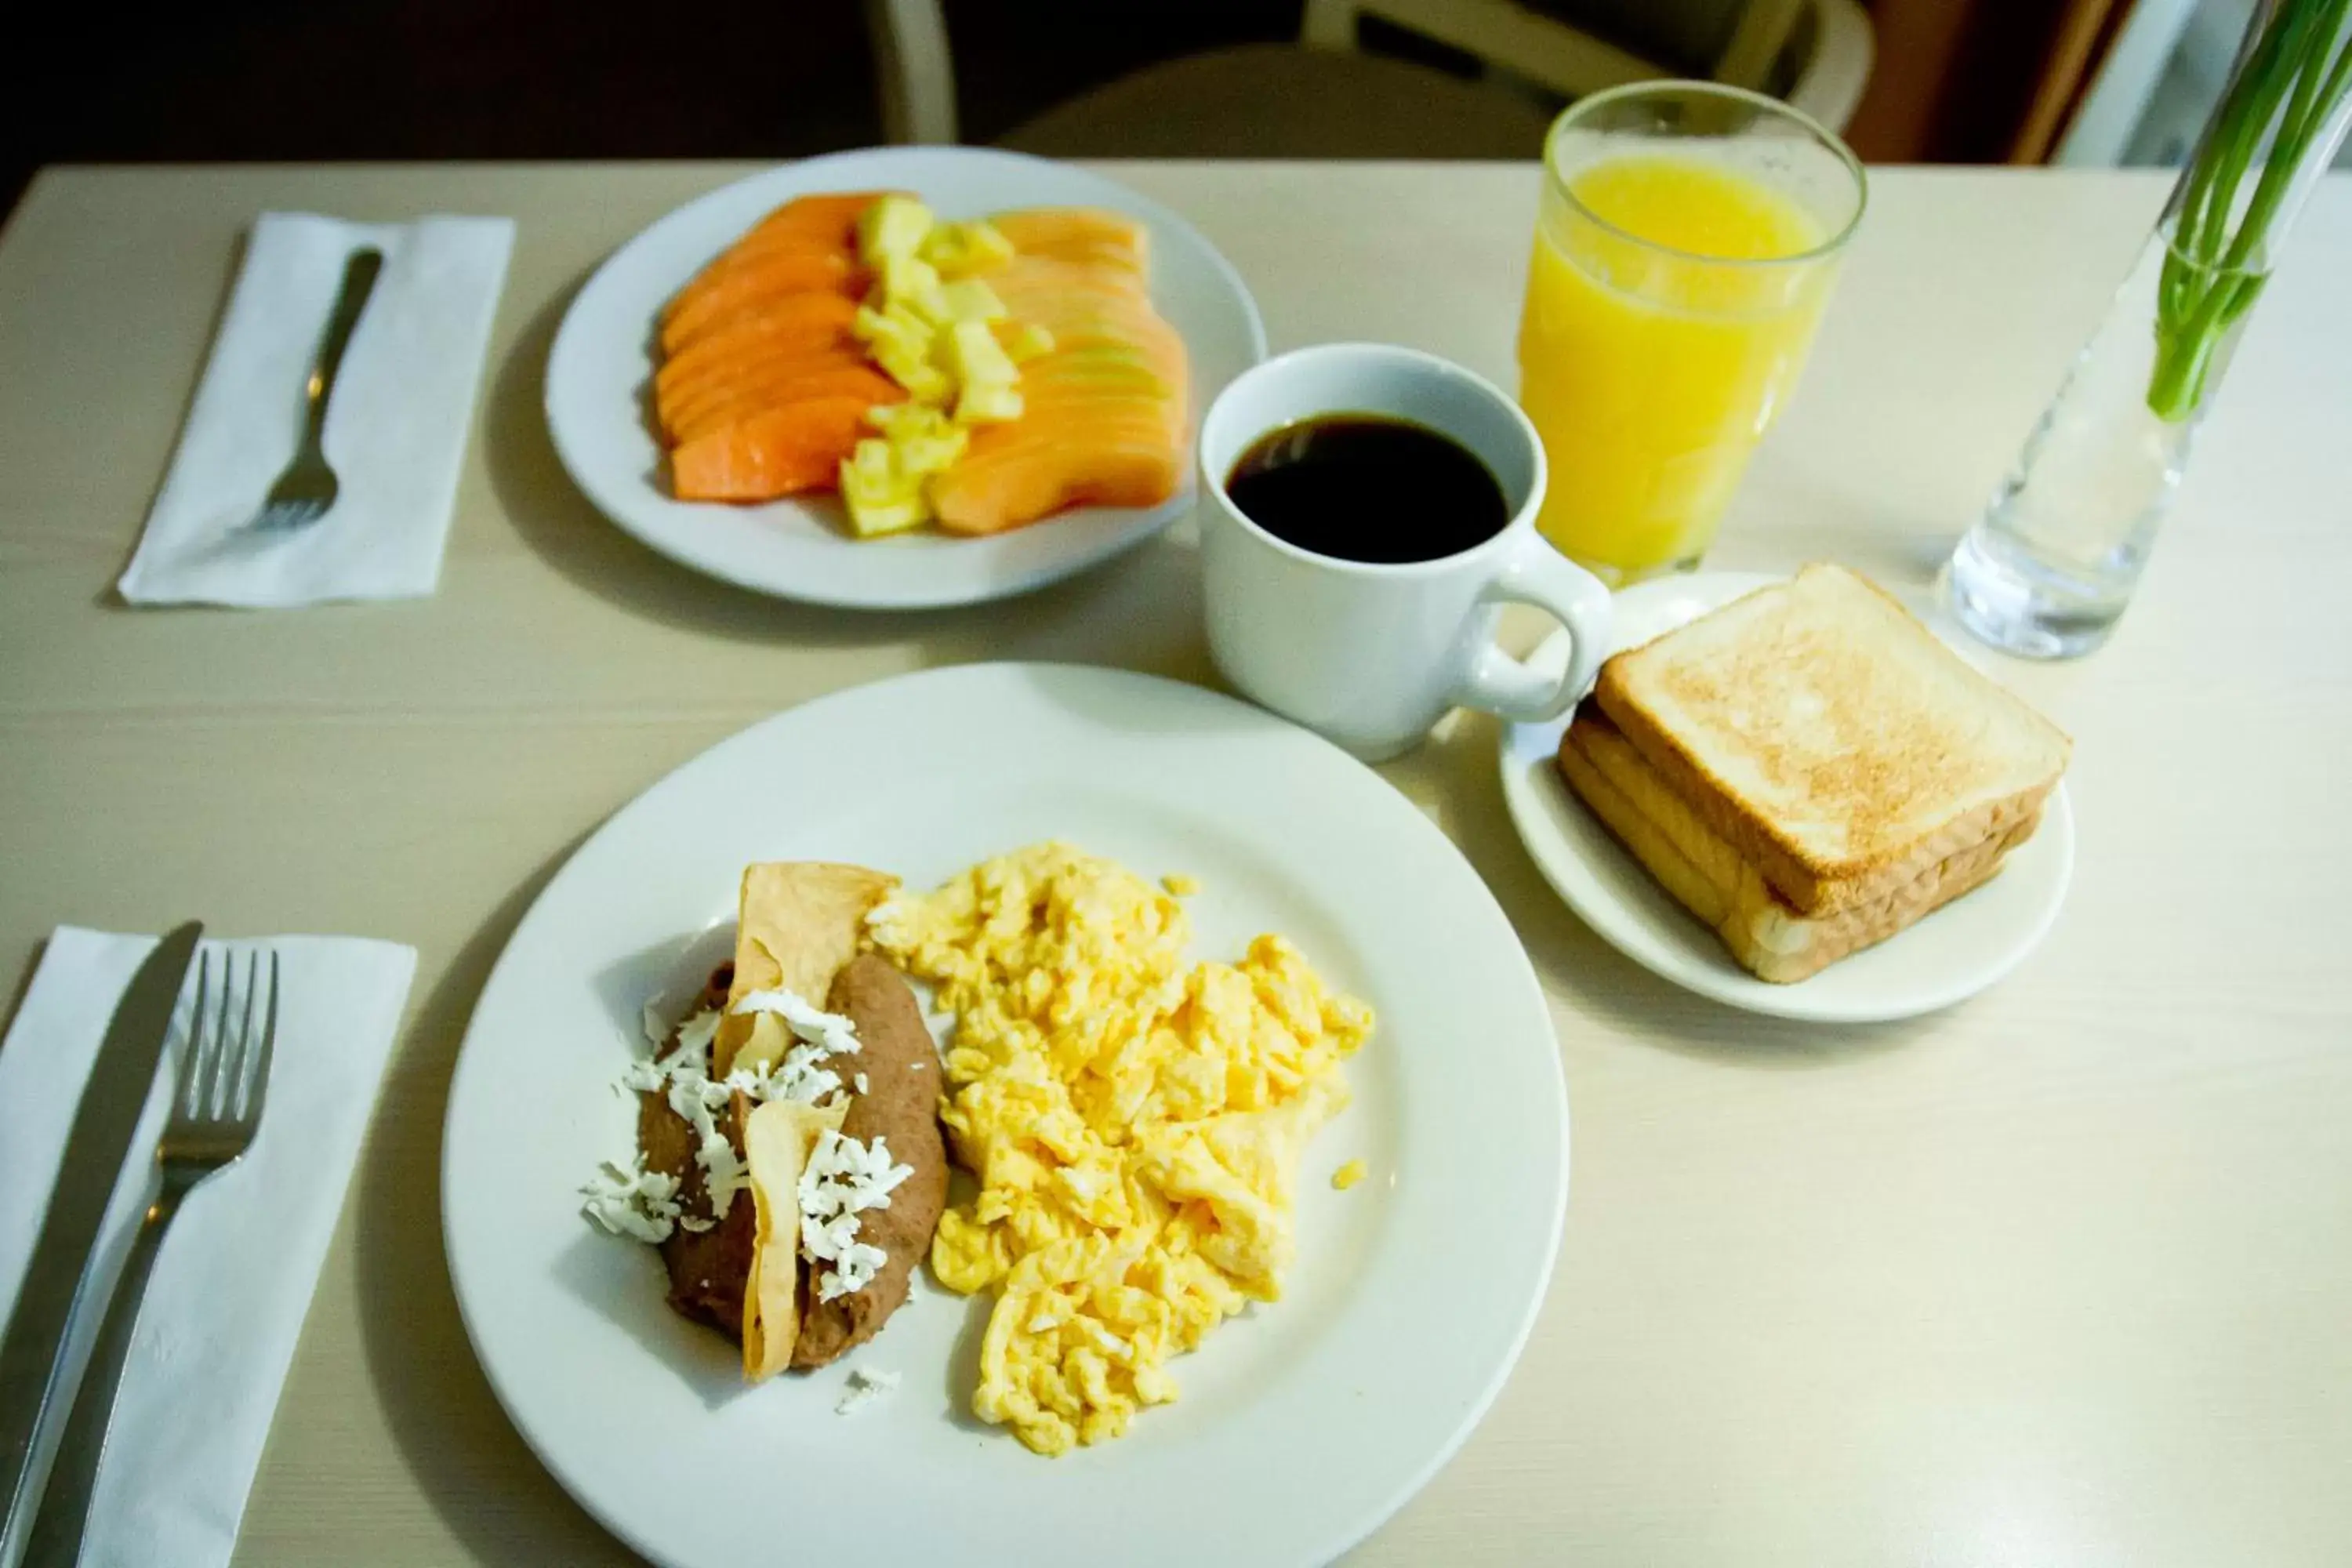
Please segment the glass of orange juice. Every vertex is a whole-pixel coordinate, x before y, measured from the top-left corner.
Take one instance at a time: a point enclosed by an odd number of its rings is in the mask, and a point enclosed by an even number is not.
[[[1799,111],[1759,94],[1704,82],[1642,83],[1582,99],[1558,118],[1547,138],[1545,181],[1518,342],[1521,403],[1547,447],[1549,483],[1538,526],[1560,550],[1614,585],[1696,565],[1707,548],[1750,454],[1791,391],[1866,195],[1863,167],[1839,139]]]

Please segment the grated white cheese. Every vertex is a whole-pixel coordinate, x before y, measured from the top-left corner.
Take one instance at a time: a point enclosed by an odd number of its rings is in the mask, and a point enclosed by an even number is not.
[[[749,1185],[746,1169],[717,1121],[718,1113],[729,1104],[737,1087],[732,1081],[714,1082],[707,1077],[708,1049],[716,1026],[705,1031],[699,1027],[706,1013],[682,1026],[680,1048],[654,1066],[662,1070],[669,1107],[694,1128],[698,1142],[694,1158],[703,1171],[708,1199],[713,1218],[724,1218],[735,1194]],[[687,1037],[688,1028],[695,1028],[699,1039],[689,1042]]]
[[[845,1016],[824,1012],[787,988],[750,993],[729,1009],[735,1015],[769,1014],[782,1018],[798,1041],[772,1069],[761,1098],[813,1103],[824,1100],[843,1087],[842,1076],[821,1065],[833,1057],[856,1054],[860,1048],[853,1021]]]
[[[888,1258],[883,1249],[857,1240],[859,1213],[888,1205],[890,1193],[914,1173],[910,1165],[893,1163],[884,1138],[877,1136],[868,1144],[829,1129],[822,1132],[803,1171],[798,1194],[803,1221],[802,1250],[814,1262],[833,1265],[816,1278],[818,1300],[828,1301],[867,1286]]]
[[[861,1095],[866,1094],[869,1090],[867,1075],[862,1071],[854,1075],[853,1082],[856,1092]]]
[[[853,1021],[844,1016],[825,1013],[787,988],[750,992],[728,1009],[734,1015],[769,1014],[782,1017],[801,1040],[824,1045],[830,1052],[855,1053],[859,1049]]]
[[[901,1384],[901,1375],[895,1372],[860,1367],[852,1370],[846,1381],[844,1394],[835,1406],[837,1415],[846,1416],[854,1414],[865,1405],[895,1391]]]
[[[771,1072],[765,1098],[814,1104],[827,1099],[842,1088],[839,1075],[819,1064],[827,1054],[819,1047],[803,1043],[792,1047]]]
[[[841,1089],[841,1077],[817,1065],[825,1056],[859,1050],[852,1020],[815,1009],[787,990],[749,994],[731,1010],[740,1013],[774,1013],[782,1016],[800,1040],[768,1074],[746,1066],[716,1081],[709,1077],[710,1053],[722,1018],[719,1010],[704,1008],[677,1025],[677,1047],[667,1057],[634,1059],[621,1073],[617,1086],[625,1091],[662,1094],[672,1110],[692,1127],[712,1218],[682,1218],[677,1180],[664,1173],[643,1172],[641,1152],[628,1173],[608,1163],[610,1175],[583,1189],[585,1212],[608,1230],[655,1243],[667,1237],[675,1223],[699,1233],[728,1215],[735,1195],[748,1188],[748,1170],[717,1121],[738,1091],[755,1102],[782,1099],[814,1103]],[[669,1037],[651,1003],[643,1016],[646,1034],[657,1051]]]
[[[707,1069],[708,1055],[720,1024],[720,1016],[716,1009],[705,1008],[679,1025],[679,1050],[705,1061]]]
[[[646,1171],[640,1152],[626,1169],[611,1161],[604,1162],[595,1176],[580,1190],[585,1200],[583,1213],[614,1235],[627,1236],[651,1244],[667,1238],[681,1212],[677,1196],[679,1183],[666,1173]]]
[[[736,1194],[749,1189],[748,1165],[725,1135],[715,1131],[697,1150],[695,1158],[704,1173],[706,1193],[714,1218],[724,1218]]]

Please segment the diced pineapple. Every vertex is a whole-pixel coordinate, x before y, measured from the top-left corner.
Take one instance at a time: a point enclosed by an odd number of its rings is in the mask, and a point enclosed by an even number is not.
[[[856,229],[860,260],[869,267],[877,267],[888,257],[914,258],[936,226],[932,213],[919,201],[905,195],[886,195],[867,207],[859,215]]]
[[[918,529],[933,518],[927,488],[919,484],[912,494],[901,499],[880,503],[865,501],[845,489],[844,494],[853,531],[861,538],[872,538]]]
[[[874,362],[909,395],[910,403],[870,409],[866,418],[881,435],[862,442],[842,468],[841,479],[854,526],[862,536],[911,528],[929,519],[924,481],[952,466],[967,447],[970,426],[1018,419],[1024,411],[1016,358],[1032,358],[1053,349],[1053,337],[1040,326],[1013,324],[998,293],[969,274],[1012,258],[1013,246],[987,223],[936,224],[927,208],[908,198],[883,198],[860,216],[859,252],[877,275],[874,289],[853,320],[852,331]]]
[[[964,321],[990,321],[1003,318],[1007,313],[1000,299],[985,284],[971,279],[946,283],[911,295],[907,302],[914,312],[933,326],[944,328]]]
[[[940,276],[930,265],[911,256],[885,255],[877,266],[883,295],[890,307],[911,301],[927,291],[938,289],[940,283]]]
[[[952,319],[942,286],[934,285],[904,297],[897,307],[907,310],[934,329],[950,324]]]
[[[872,360],[915,398],[941,403],[952,395],[955,387],[935,361],[937,331],[905,304],[894,302],[878,310],[863,306],[853,318],[852,333],[866,342]]]
[[[956,402],[952,419],[959,425],[1004,423],[1019,419],[1024,409],[1024,398],[1016,386],[1003,383],[966,381]]]
[[[853,529],[861,538],[908,531],[929,521],[931,514],[922,475],[910,472],[900,464],[891,443],[877,437],[859,441],[839,468],[839,483]]]
[[[855,445],[850,457],[842,460],[840,476],[845,488],[854,485],[869,494],[877,494],[889,483],[892,468],[892,455],[889,440],[879,437],[860,438]]]
[[[944,416],[936,408],[915,403],[876,405],[865,414],[866,423],[879,432],[884,438],[895,438],[903,435],[930,428],[932,422],[945,423]]]
[[[999,333],[999,340],[1010,359],[1018,365],[1053,352],[1055,342],[1051,331],[1037,322],[1007,322],[1008,330]]]
[[[1003,301],[986,283],[974,279],[964,279],[943,283],[940,290],[950,322],[971,321],[994,321],[1004,318],[1007,312]]]
[[[896,443],[916,436],[938,434],[947,428],[949,423],[944,414],[935,407],[913,404],[901,404],[877,407],[868,411],[866,419],[887,440]]]
[[[1013,247],[995,226],[983,220],[939,224],[928,232],[918,253],[947,278],[963,278],[1003,265],[1013,258]]]
[[[942,427],[936,433],[918,433],[893,442],[901,468],[909,474],[927,475],[945,470],[961,456],[969,441],[969,432],[942,420]]]
[[[876,363],[918,402],[942,403],[953,395],[956,386],[948,373],[931,362],[928,340],[914,344],[903,338],[877,339],[869,349]]]
[[[934,365],[925,364],[914,367],[908,381],[903,384],[911,400],[931,406],[944,406],[956,396],[957,387],[952,378]]]
[[[920,475],[940,471],[952,464],[961,454],[968,441],[968,432],[956,426],[937,407],[909,402],[870,409],[866,421],[878,430],[900,472]]]
[[[884,344],[895,345],[917,358],[927,358],[931,351],[934,328],[904,306],[893,305],[882,310],[862,305],[853,317],[852,333],[877,352]]]
[[[983,321],[959,321],[946,333],[945,358],[957,381],[968,387],[978,384],[1009,387],[1018,383],[1019,370]]]

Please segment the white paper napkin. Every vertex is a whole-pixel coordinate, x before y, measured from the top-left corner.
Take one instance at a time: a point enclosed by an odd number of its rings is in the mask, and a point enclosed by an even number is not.
[[[280,953],[278,1029],[261,1128],[247,1155],[190,1194],[158,1254],[124,1369],[89,1515],[83,1565],[191,1568],[229,1562],[247,1496],[354,1164],[415,970],[414,949],[373,940],[292,936],[254,942],[205,943],[219,974],[222,955],[266,946]],[[61,927],[51,936],[0,1056],[0,1302],[12,1310],[57,1181],[73,1115],[117,1000],[155,939]],[[167,1114],[173,1056],[184,1039],[195,987],[192,975],[140,1130],[109,1208],[100,1258],[109,1272],[118,1269],[152,1187],[153,1151]],[[98,1315],[84,1314],[68,1352],[77,1363],[87,1358]],[[21,1552],[26,1520],[0,1557]]]
[[[514,223],[505,218],[435,216],[403,225],[358,225],[310,215],[268,213],[253,225],[247,255],[166,479],[119,591],[132,603],[201,602],[258,607],[430,595],[436,584],[493,316],[513,241]],[[341,486],[334,508],[320,521],[296,532],[260,536],[245,529],[297,447],[304,421],[304,387],[350,254],[372,244],[385,261],[345,354],[328,413],[322,446]]]

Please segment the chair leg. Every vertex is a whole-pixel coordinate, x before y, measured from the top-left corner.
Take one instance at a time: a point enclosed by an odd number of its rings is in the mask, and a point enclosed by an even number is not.
[[[1788,89],[1787,100],[1832,132],[1843,134],[1866,89],[1874,65],[1874,37],[1871,23],[1858,0],[1812,0],[1815,24],[1811,55]]]
[[[952,58],[939,0],[864,0],[874,51],[886,140],[893,143],[953,143],[958,140]]]
[[[1309,47],[1350,53],[1358,47],[1358,7],[1354,0],[1307,0],[1299,40]]]
[[[1762,89],[1804,9],[1805,0],[1750,0],[1713,73],[1717,81],[1750,89]]]

